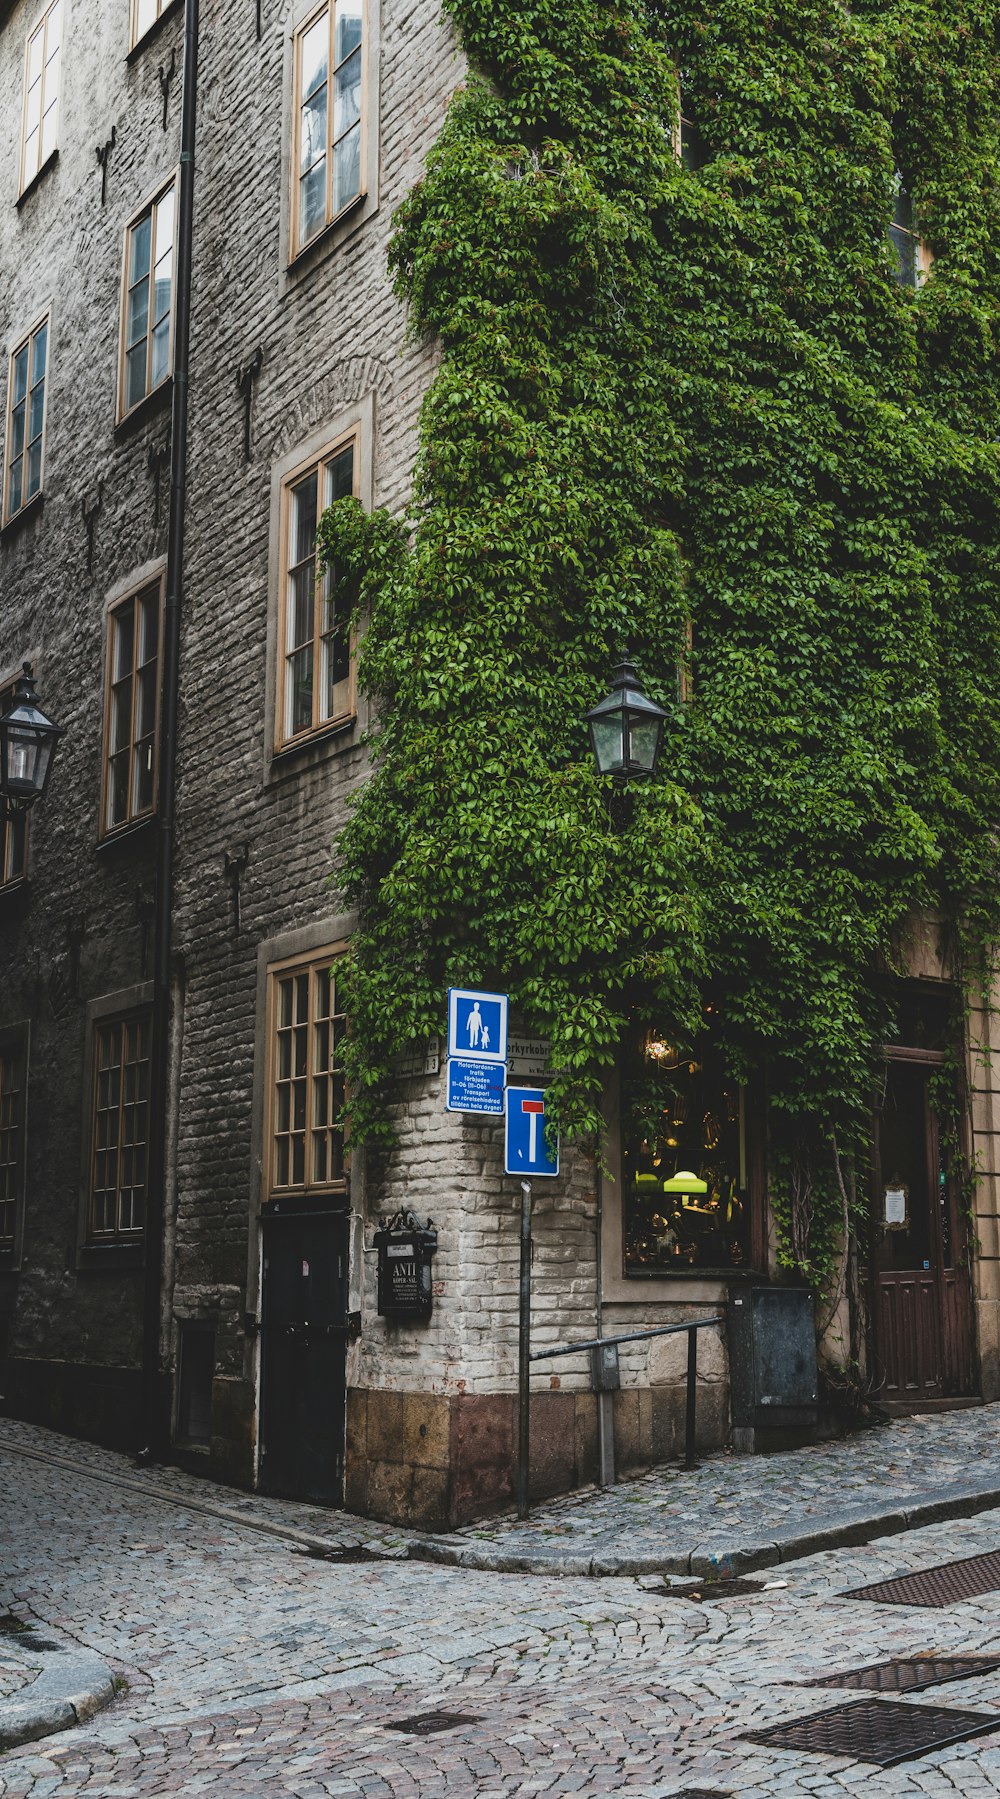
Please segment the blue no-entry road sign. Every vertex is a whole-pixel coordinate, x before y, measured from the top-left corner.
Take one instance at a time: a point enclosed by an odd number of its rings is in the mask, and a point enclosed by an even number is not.
[[[507,1022],[508,1002],[506,994],[452,988],[449,992],[449,1057],[459,1057],[496,1065],[505,1064],[507,1055]]]
[[[545,1131],[546,1118],[544,1089],[509,1087],[506,1092],[505,1173],[532,1177],[555,1177],[559,1171],[558,1143],[554,1158],[546,1142]]]
[[[460,1057],[453,1057],[448,1060],[446,1110],[477,1113],[499,1116],[504,1112],[505,1064],[496,1065]]]

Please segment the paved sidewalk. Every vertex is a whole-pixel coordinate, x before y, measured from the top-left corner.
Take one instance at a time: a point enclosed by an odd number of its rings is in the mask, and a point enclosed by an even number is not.
[[[702,1577],[747,1571],[1000,1506],[1000,1403],[961,1411],[902,1418],[832,1442],[785,1453],[747,1458],[714,1453],[692,1472],[670,1465],[602,1492],[595,1489],[535,1505],[527,1522],[508,1517],[417,1540],[408,1553],[447,1563],[508,1572],[609,1575],[690,1574]]]
[[[0,1620],[4,1627],[0,1635],[0,1752],[86,1722],[115,1696],[115,1680],[109,1665],[96,1653],[38,1631],[31,1623],[6,1616]]]

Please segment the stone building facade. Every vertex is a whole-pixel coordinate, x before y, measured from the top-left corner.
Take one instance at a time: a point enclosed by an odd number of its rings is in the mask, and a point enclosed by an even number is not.
[[[333,843],[365,767],[364,712],[325,612],[300,625],[297,595],[313,592],[308,484],[345,483],[365,503],[403,512],[415,459],[419,408],[434,368],[434,347],[412,340],[385,271],[392,210],[418,178],[464,64],[436,0],[218,0],[200,29],[193,216],[189,406],[168,1062],[150,1090],[149,1045],[157,842],[153,772],[162,749],[148,704],[157,687],[170,515],[171,384],[163,348],[175,307],[184,9],[176,0],[0,0],[0,390],[5,486],[0,552],[0,691],[29,659],[45,706],[66,730],[51,787],[22,839],[8,826],[0,901],[0,1386],[9,1412],[133,1447],[155,1437],[142,1370],[151,1289],[158,1303],[158,1426],[172,1453],[219,1479],[333,1501],[376,1516],[432,1524],[470,1518],[510,1499],[516,1434],[519,1182],[503,1173],[501,1127],[444,1109],[443,1045],[399,1079],[396,1151],[341,1167],[335,1107],[336,959],[353,926],[329,880]],[[729,1286],[774,1269],[766,1209],[766,1120],[762,1093],[728,1096],[738,1162],[729,1205],[753,1204],[752,1236],[719,1269],[657,1211],[650,1227],[622,1215],[650,1175],[625,1166],[618,1097],[608,1090],[608,1171],[579,1149],[536,1194],[533,1328],[536,1347],[722,1312]],[[932,1402],[1000,1394],[998,1101],[987,1053],[996,1029],[990,1009],[973,1013],[971,1122],[983,1177],[964,1370],[950,1382],[922,1368],[915,1397]],[[597,1404],[580,1357],[533,1376],[532,1481],[538,1493],[580,1484],[596,1475]],[[613,1410],[620,1468],[672,1455],[684,1425],[681,1338],[628,1346]],[[419,1323],[377,1313],[375,1228],[398,1211],[434,1218],[434,1312]],[[701,1343],[701,1438],[719,1444],[729,1431],[727,1351],[722,1324]],[[162,1094],[166,1136],[163,1241],[144,1230],[144,1132]],[[914,950],[915,992],[946,992],[946,970],[928,945]],[[835,1353],[850,1333],[844,1302],[828,1327]],[[939,1054],[920,1024],[912,1068]]]

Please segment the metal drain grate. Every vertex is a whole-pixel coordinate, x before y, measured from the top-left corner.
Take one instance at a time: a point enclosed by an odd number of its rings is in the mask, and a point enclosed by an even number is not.
[[[690,1600],[696,1603],[708,1603],[765,1591],[766,1583],[759,1580],[737,1578],[669,1585],[665,1583],[661,1588],[652,1589],[656,1596]]]
[[[1000,1589],[1000,1551],[985,1554],[923,1570],[849,1591],[841,1596],[888,1604],[936,1607],[946,1607]]]
[[[459,1727],[459,1726],[477,1723],[481,1720],[474,1716],[443,1711],[431,1711],[387,1724],[386,1728],[405,1733],[422,1736]]]
[[[987,1673],[1000,1667],[1000,1657],[975,1655],[955,1657],[937,1656],[928,1654],[907,1658],[898,1658],[876,1665],[815,1678],[800,1684],[813,1687],[855,1688],[894,1693],[920,1690],[944,1683]]]
[[[988,1732],[1000,1732],[1000,1712],[990,1714],[880,1699],[865,1699],[851,1702],[746,1735],[746,1740],[771,1747],[842,1757],[887,1767],[918,1758],[934,1750]]]

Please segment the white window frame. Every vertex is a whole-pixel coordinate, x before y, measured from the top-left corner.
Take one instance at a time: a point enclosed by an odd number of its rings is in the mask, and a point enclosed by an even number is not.
[[[333,204],[332,186],[334,151],[332,90],[335,71],[335,33],[337,0],[321,0],[295,27],[292,36],[293,93],[290,144],[290,206],[289,229],[290,260],[294,261],[314,244],[341,219],[363,203],[367,196],[369,111],[368,74],[371,0],[361,0],[359,189],[338,207]],[[327,73],[325,203],[323,221],[306,239],[300,235],[300,131],[302,111],[301,76],[301,48],[306,35],[325,14],[329,17]]]
[[[58,130],[60,119],[62,57],[64,17],[68,0],[49,0],[47,5],[26,43],[21,118],[18,193],[19,198],[29,189],[47,167],[58,150]],[[41,88],[39,105],[38,138],[34,167],[29,170],[27,166],[27,123],[31,48],[40,34],[42,38]],[[55,10],[58,14],[59,42],[54,53],[59,60],[55,76],[56,85],[55,114],[52,146],[45,153],[43,127],[47,109],[45,103],[52,54],[49,48],[50,17]]]
[[[137,411],[149,397],[172,380],[176,305],[178,178],[175,169],[128,221],[124,229],[122,244],[122,264],[116,418],[119,423]],[[148,279],[150,286],[146,338],[146,375],[143,395],[126,406],[126,388],[128,305],[130,291],[129,272],[131,237],[148,213],[151,220],[151,243]],[[171,264],[168,344],[165,373],[154,385],[150,385],[154,320],[152,311],[155,269],[155,235],[157,210],[172,189],[174,194],[173,227],[171,242]]]

